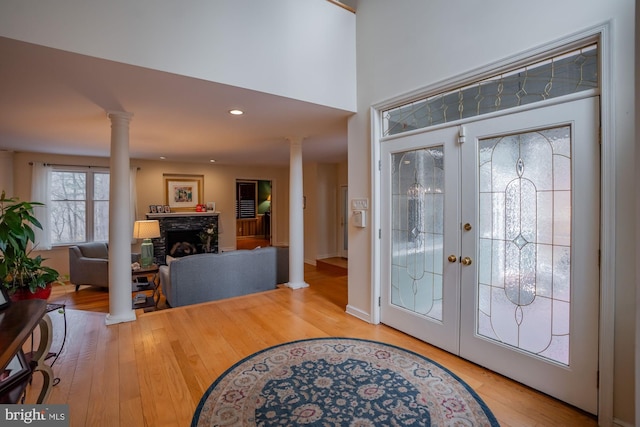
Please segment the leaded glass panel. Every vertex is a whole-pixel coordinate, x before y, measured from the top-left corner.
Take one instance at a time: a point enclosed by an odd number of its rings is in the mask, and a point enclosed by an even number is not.
[[[442,322],[443,270],[444,203],[443,146],[392,154],[392,237],[391,304]]]
[[[598,88],[598,50],[595,44],[514,70],[497,75],[466,86],[425,98],[384,111],[382,115],[383,121],[383,135],[388,136],[494,112],[587,90]]]
[[[569,362],[569,316],[571,280],[571,129],[569,125],[556,128],[480,140],[478,145],[479,173],[479,187],[478,328],[478,334],[565,365]]]

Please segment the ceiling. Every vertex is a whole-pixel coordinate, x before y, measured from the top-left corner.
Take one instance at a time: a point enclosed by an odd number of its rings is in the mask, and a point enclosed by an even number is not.
[[[125,111],[133,113],[130,129],[130,157],[138,159],[159,159],[162,155],[169,161],[209,163],[212,158],[218,164],[287,165],[289,161],[289,144],[286,137],[303,137],[303,160],[325,163],[334,163],[347,160],[347,119],[353,113],[264,93],[72,53],[0,37],[0,147],[5,150],[106,157],[110,154],[110,123],[105,111]],[[245,110],[244,116],[232,116],[227,112],[234,108]]]

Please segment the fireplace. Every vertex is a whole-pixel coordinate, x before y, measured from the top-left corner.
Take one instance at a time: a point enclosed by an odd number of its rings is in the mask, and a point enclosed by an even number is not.
[[[165,251],[167,255],[174,257],[179,257],[203,252],[199,236],[203,228],[197,228],[199,229],[183,230],[171,230],[173,229],[166,230],[166,235],[165,239],[166,243]]]
[[[193,212],[178,212],[176,213],[150,213],[146,214],[147,219],[155,219],[159,221],[160,229],[160,237],[152,240],[154,247],[154,262],[159,265],[166,264],[166,255],[169,255],[172,248],[177,243],[182,242],[186,243],[185,248],[189,245],[194,245],[197,253],[202,251],[200,240],[198,236],[201,231],[212,225],[217,233],[218,225],[219,213],[215,213],[205,212],[201,213]],[[218,253],[218,242],[217,237],[213,243],[213,252]]]

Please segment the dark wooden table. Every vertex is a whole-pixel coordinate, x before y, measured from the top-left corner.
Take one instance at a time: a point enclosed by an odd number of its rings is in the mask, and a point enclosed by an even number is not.
[[[132,302],[132,308],[135,309],[143,308],[145,312],[156,310],[160,299],[159,288],[159,280],[157,276],[159,271],[159,267],[156,263],[146,268],[141,268],[137,270],[132,270],[132,292],[137,294],[151,289],[152,293],[150,296],[145,295],[145,300],[141,300],[137,304],[135,298]],[[141,282],[138,280],[143,277],[147,281]]]
[[[39,323],[42,317],[45,315],[47,304],[45,300],[38,299],[13,302],[7,309],[0,311],[0,369],[4,369],[18,351],[19,351],[26,340]]]
[[[0,373],[4,370],[14,357],[20,352],[23,357],[22,348],[24,343],[38,325],[41,329],[41,339],[37,351],[29,356],[34,356],[34,360],[25,359],[28,363],[28,375],[21,376],[19,381],[15,382],[0,393],[0,403],[17,403],[21,397],[34,371],[42,371],[44,378],[43,388],[38,398],[38,403],[44,403],[50,391],[51,385],[52,369],[44,364],[44,357],[48,352],[51,342],[51,322],[46,314],[47,308],[47,300],[37,299],[12,302],[8,307],[0,312]]]

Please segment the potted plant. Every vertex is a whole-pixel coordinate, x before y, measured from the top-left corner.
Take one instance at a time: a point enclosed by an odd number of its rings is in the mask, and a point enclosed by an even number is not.
[[[6,198],[4,190],[0,197],[0,277],[3,285],[12,299],[21,299],[37,297],[47,299],[50,293],[52,282],[59,282],[59,274],[55,269],[42,265],[44,259],[39,255],[32,258],[31,254],[35,238],[33,227],[43,228],[33,214],[33,208],[43,204],[35,202],[21,202],[16,198]]]

